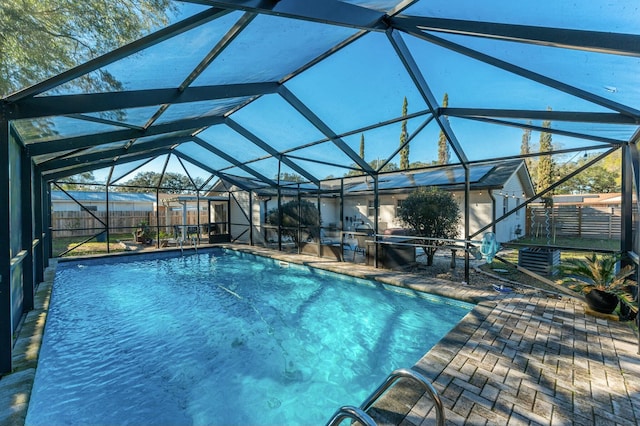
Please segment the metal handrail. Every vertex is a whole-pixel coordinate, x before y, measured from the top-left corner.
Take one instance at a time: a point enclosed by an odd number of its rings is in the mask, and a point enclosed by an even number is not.
[[[390,374],[382,385],[364,401],[360,408],[366,412],[380,396],[398,380],[401,378],[408,378],[416,381],[423,385],[423,386],[434,402],[436,410],[436,424],[439,426],[445,426],[445,416],[442,402],[436,390],[430,382],[422,375],[414,370],[406,369],[397,369]]]
[[[366,426],[376,426],[376,422],[365,412],[361,409],[356,407],[350,406],[343,406],[334,414],[326,426],[332,426],[339,425],[343,420],[347,418],[351,418],[356,420],[362,424]]]

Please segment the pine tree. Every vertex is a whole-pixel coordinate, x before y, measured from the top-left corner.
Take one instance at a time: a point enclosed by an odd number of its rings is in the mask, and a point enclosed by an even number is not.
[[[450,151],[448,142],[446,137],[443,131],[441,130],[439,135],[438,146],[438,164],[448,164],[450,160]],[[442,105],[444,108],[448,107],[448,94],[445,92]]]
[[[524,128],[522,138],[520,152],[521,155],[529,155],[531,152],[530,142],[531,140],[531,128]],[[532,161],[530,157],[526,157],[525,161],[530,172],[531,172],[532,168]],[[531,125],[533,123],[530,121],[528,121],[527,125]]]
[[[522,155],[526,155],[530,154],[531,129],[527,128],[524,128],[523,131],[521,146],[520,153]],[[527,123],[531,125],[531,122]]]
[[[548,155],[542,155],[539,159],[537,170],[537,183],[536,190],[539,192],[549,187],[553,182],[553,177],[554,167],[553,160],[550,154]],[[539,148],[539,152],[549,152],[553,151],[552,141],[552,137],[551,133],[545,132],[540,133]],[[544,128],[550,128],[552,122],[548,121],[544,121],[541,126]],[[548,108],[549,112],[552,108]]]
[[[361,134],[360,144],[359,151],[359,155],[364,161],[365,155],[365,139],[364,134]]]
[[[400,169],[403,170],[409,169],[410,164],[409,159],[409,145],[405,144],[407,140],[407,121],[406,119],[402,121],[401,129],[400,142],[400,146],[404,146],[400,151]],[[402,116],[406,118],[408,106],[407,98],[405,96],[404,99],[402,109]]]

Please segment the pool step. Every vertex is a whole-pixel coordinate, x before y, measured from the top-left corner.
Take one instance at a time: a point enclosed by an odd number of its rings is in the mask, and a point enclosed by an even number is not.
[[[397,369],[391,373],[381,385],[363,402],[359,408],[348,406],[342,407],[335,413],[327,424],[327,426],[332,426],[340,424],[340,422],[348,417],[353,419],[366,426],[374,425],[378,424],[373,419],[368,410],[371,409],[381,396],[399,380],[403,378],[409,379],[420,384],[433,401],[436,412],[436,425],[441,426],[445,426],[445,416],[442,402],[436,390],[430,382],[421,374],[411,369]]]

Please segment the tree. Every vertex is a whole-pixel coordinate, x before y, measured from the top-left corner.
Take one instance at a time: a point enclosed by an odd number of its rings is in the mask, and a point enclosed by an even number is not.
[[[149,171],[147,172],[140,172],[134,177],[124,183],[125,187],[116,189],[116,190],[126,192],[148,192],[152,189],[158,188],[163,192],[176,194],[192,192],[197,189],[191,181],[188,176],[172,172],[165,172],[164,176],[160,173]],[[193,179],[197,187],[201,186],[203,182],[201,178],[197,177]]]
[[[520,155],[529,155],[531,152],[530,142],[531,142],[531,128],[524,128],[521,142]],[[532,161],[530,157],[526,157],[525,161],[531,173],[532,167]],[[531,120],[527,124],[532,125]]]
[[[280,175],[279,179],[281,183],[292,183],[290,182],[299,183],[306,182],[306,180],[300,175],[295,173],[282,172]],[[276,175],[276,179],[278,178]]]
[[[95,178],[92,171],[79,174],[67,177],[57,184],[63,189],[67,191],[73,190],[88,191],[92,191],[96,190],[95,182]]]
[[[618,182],[618,178],[621,170],[611,171],[599,163],[597,163],[584,170],[558,187],[557,193],[571,194],[598,193],[608,193],[621,191]],[[570,162],[563,165],[558,171],[561,176],[565,176],[572,172],[588,161],[588,157],[577,162]]]
[[[298,206],[298,200],[292,200],[280,205],[282,213],[281,232],[283,236],[290,236],[297,246],[299,242],[298,233],[298,226],[305,227],[311,238],[315,238],[319,237],[319,212],[315,204],[306,200],[301,200]],[[269,225],[278,225],[279,221],[279,216],[278,207],[268,211],[265,221]]]
[[[398,171],[399,169],[398,165],[392,162],[388,162],[382,168],[379,172],[387,172]],[[379,159],[375,159],[367,163],[376,171],[386,160]],[[360,170],[351,170],[344,175],[347,177],[352,176],[359,176],[365,173]],[[353,164],[354,168],[357,165]]]
[[[554,169],[554,163],[550,153],[546,155],[542,155],[539,159],[537,167],[537,174],[536,191],[539,192],[551,186],[554,181],[553,177]],[[552,137],[551,133],[541,131],[539,143],[539,152],[543,153],[553,151],[552,141]],[[551,124],[550,121],[545,121],[541,124],[543,128],[550,128]],[[549,112],[552,109],[548,108]]]
[[[446,243],[437,239],[451,239],[457,236],[461,218],[458,205],[451,193],[432,187],[427,188],[423,187],[415,190],[403,201],[398,213],[400,220],[413,231],[416,236],[430,238],[435,240],[425,240],[423,248],[427,256],[427,265],[432,265],[434,256],[439,246]]]
[[[400,152],[400,169],[405,170],[409,169],[410,165],[409,156],[409,144],[407,144],[408,135],[407,134],[407,119],[403,120],[401,125],[400,144],[401,148],[399,154]],[[405,117],[407,116],[408,103],[406,97],[404,97],[402,109],[402,116]]]
[[[399,169],[398,165],[397,164],[392,162],[388,162],[383,166],[381,170],[378,171],[383,172],[387,172],[398,171]],[[374,169],[378,169],[386,160],[377,159],[369,162],[370,166]]]
[[[359,154],[360,158],[364,160],[365,156],[365,138],[363,132],[361,135],[360,141]]]
[[[438,144],[438,159],[437,164],[443,165],[444,164],[448,164],[450,161],[450,150],[448,142],[445,133],[440,129]],[[448,95],[446,92],[444,95],[442,106],[444,108],[448,107]]]
[[[411,169],[416,169],[428,167],[429,166],[434,164],[430,163],[427,163],[419,161],[414,161],[416,162],[412,162],[410,166]]]
[[[621,163],[622,159],[622,150],[617,150],[602,160],[602,165],[604,169],[608,171],[616,174],[616,184],[617,188],[620,188],[622,183]]]
[[[93,0],[89,1],[73,0],[46,1],[38,0],[3,0],[0,10],[0,26],[2,33],[0,40],[0,95],[4,95],[62,72],[99,55],[110,51],[136,39],[153,28],[167,22],[169,14],[176,9],[171,0],[121,0],[116,2],[108,0]],[[94,72],[72,82],[86,91],[122,90],[121,84],[105,68]]]

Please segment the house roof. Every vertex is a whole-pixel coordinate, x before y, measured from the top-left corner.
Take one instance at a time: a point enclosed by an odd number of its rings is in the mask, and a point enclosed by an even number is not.
[[[52,201],[71,201],[74,199],[79,202],[106,202],[106,193],[102,191],[51,191],[51,197]],[[155,194],[143,193],[109,192],[109,202],[130,202],[153,203],[157,202]]]
[[[621,193],[599,193],[597,194],[559,194],[553,196],[553,201],[555,205],[563,204],[574,205],[578,204],[593,205],[621,204]]]
[[[463,190],[465,182],[465,172],[462,165],[449,165],[430,168],[380,174],[378,182],[378,188],[381,193],[390,192],[409,191],[417,187],[434,186],[454,190]],[[470,188],[474,190],[483,189],[501,189],[516,173],[520,179],[526,195],[532,196],[534,191],[524,160],[513,160],[478,164],[469,166],[469,172]],[[373,189],[373,179],[367,176],[349,176],[342,178],[345,194],[370,193]],[[262,184],[257,183],[253,180],[242,180],[242,188],[247,188],[263,196],[277,196],[277,190]],[[314,185],[292,183],[288,186],[281,188],[280,193],[284,196],[294,196],[299,192],[317,193],[317,189]],[[321,193],[334,193],[340,189],[340,180],[334,179],[323,183]],[[214,187],[216,191],[223,192],[227,189],[224,182],[220,181]]]
[[[465,185],[465,171],[462,165],[453,165],[448,167],[430,169],[419,171],[408,171],[389,173],[380,176],[378,186],[380,192],[391,191],[408,191],[418,187],[433,186],[453,190],[463,190]],[[522,170],[525,170],[523,185],[527,194],[532,196],[533,192],[524,161],[520,160],[502,162],[477,164],[469,166],[469,175],[470,189],[474,190],[483,189],[501,189],[513,175]],[[373,184],[371,178],[347,188],[346,193],[369,192],[373,190]]]

